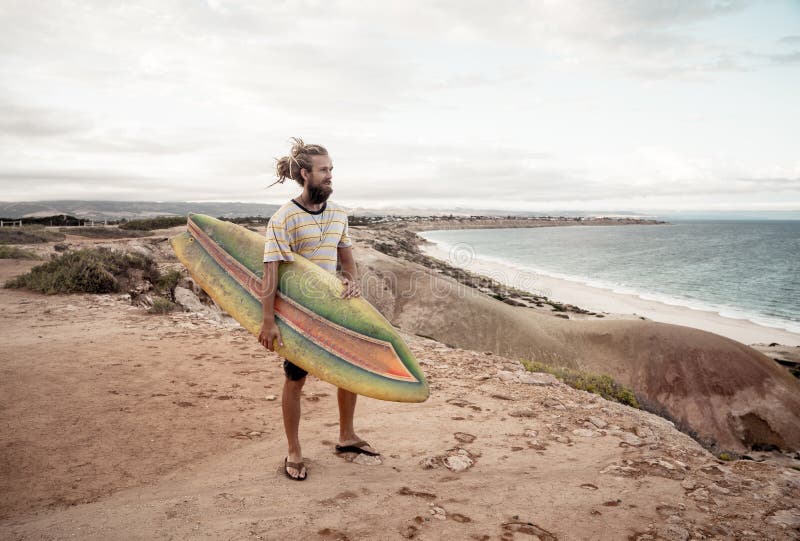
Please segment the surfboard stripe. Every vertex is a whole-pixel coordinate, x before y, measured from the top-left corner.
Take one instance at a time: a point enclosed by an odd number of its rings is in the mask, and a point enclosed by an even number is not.
[[[279,291],[276,295],[274,308],[276,316],[315,344],[334,353],[346,361],[372,373],[392,379],[415,383],[419,381],[405,366],[391,343],[364,335],[343,327],[307,309]],[[238,283],[254,297],[260,300],[263,288],[262,280],[229,254],[202,229],[189,220],[187,229],[192,236],[221,267]]]

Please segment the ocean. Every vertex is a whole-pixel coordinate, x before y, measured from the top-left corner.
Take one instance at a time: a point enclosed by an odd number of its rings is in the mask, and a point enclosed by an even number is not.
[[[716,312],[725,317],[749,320],[760,325],[800,333],[800,221],[674,221],[667,225],[573,226],[537,228],[431,231],[420,234],[452,254],[455,264],[463,264],[473,257],[617,292],[633,294],[647,300]]]

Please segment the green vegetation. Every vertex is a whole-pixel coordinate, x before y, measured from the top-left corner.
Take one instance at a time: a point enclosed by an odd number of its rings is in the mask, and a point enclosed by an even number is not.
[[[156,285],[157,289],[162,292],[168,294],[170,298],[174,299],[174,292],[175,288],[182,277],[182,272],[173,269],[162,275],[158,279]]]
[[[178,305],[166,298],[162,297],[156,297],[153,301],[153,305],[148,309],[148,313],[155,314],[164,314],[172,312],[178,309]]]
[[[116,227],[106,227],[98,226],[96,227],[79,227],[61,228],[60,231],[64,233],[90,238],[113,239],[120,238],[143,237],[152,235],[148,232],[138,231],[124,231]]]
[[[64,240],[66,236],[61,233],[45,230],[43,226],[25,226],[20,228],[4,227],[0,229],[0,244],[30,244],[51,242]]]
[[[725,461],[732,461],[736,459],[727,452],[721,452],[718,456],[719,459]]]
[[[164,216],[148,219],[133,220],[119,225],[120,229],[143,231],[150,231],[160,229],[166,229],[186,224],[187,220],[186,216]]]
[[[31,251],[22,249],[15,246],[0,245],[0,259],[40,259],[37,255]]]
[[[640,406],[632,390],[618,383],[608,376],[591,374],[561,367],[556,367],[533,361],[521,360],[522,364],[530,372],[543,372],[551,374],[571,387],[599,395],[608,400],[618,402],[639,409]]]
[[[24,288],[49,294],[64,293],[108,293],[120,291],[127,284],[138,279],[145,279],[153,283],[157,282],[160,274],[154,260],[150,257],[135,253],[126,253],[104,249],[83,249],[64,253],[46,263],[34,267],[29,273],[17,277],[4,284],[9,288]]]

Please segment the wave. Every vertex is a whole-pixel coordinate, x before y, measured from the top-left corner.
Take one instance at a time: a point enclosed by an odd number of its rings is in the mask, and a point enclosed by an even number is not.
[[[457,256],[460,246],[468,247],[462,243],[453,245],[442,241],[429,238],[423,232],[417,234],[436,246],[437,250],[443,251],[449,254],[447,261],[451,264],[468,270],[472,262],[500,266],[524,273],[538,274],[587,286],[592,288],[609,291],[614,293],[634,296],[644,300],[670,306],[677,306],[705,312],[710,312],[729,319],[748,321],[761,326],[800,334],[800,321],[789,320],[740,307],[707,302],[688,296],[680,296],[638,289],[629,285],[600,280],[588,277],[560,272],[510,260],[502,257],[471,253],[469,257]],[[499,266],[496,272],[490,277],[509,286],[537,293],[542,293],[530,287],[525,280],[515,280],[505,274]]]

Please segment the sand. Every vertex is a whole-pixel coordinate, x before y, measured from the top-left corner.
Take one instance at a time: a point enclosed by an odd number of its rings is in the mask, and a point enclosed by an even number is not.
[[[491,277],[502,283],[546,296],[555,301],[572,304],[588,310],[609,314],[616,317],[643,317],[654,321],[692,327],[724,336],[745,344],[768,343],[774,342],[788,346],[800,346],[800,334],[763,326],[750,321],[724,317],[715,312],[697,310],[682,306],[669,305],[658,301],[644,299],[636,295],[616,292],[524,270],[497,262],[467,256],[463,261],[458,257],[452,257],[450,253],[433,243],[425,243],[420,246],[423,253],[475,273]]]
[[[360,398],[355,419],[358,432],[384,453],[379,463],[334,454],[337,420],[335,387],[311,377],[304,390],[301,435],[310,478],[302,483],[286,479],[280,469],[285,453],[279,398],[283,376],[279,357],[263,349],[251,335],[201,311],[151,316],[121,295],[46,295],[0,288],[0,425],[0,538],[5,539],[420,539],[794,539],[800,535],[800,461],[753,452],[753,461],[722,462],[664,419],[567,387],[549,376],[527,374],[516,360],[481,351],[452,348],[432,340],[405,335],[431,383],[431,398],[423,404],[399,404]],[[27,270],[36,262],[0,260],[0,282]],[[166,255],[162,238],[132,241]]]
[[[149,316],[116,296],[46,296],[2,289],[4,343],[2,362],[2,481],[0,507],[0,538],[9,539],[420,539],[595,539],[715,537],[745,539],[792,539],[794,520],[800,520],[800,471],[767,462],[722,463],[663,419],[569,388],[543,375],[531,381],[515,360],[450,348],[429,340],[407,337],[430,379],[433,397],[424,404],[397,404],[361,398],[357,410],[358,431],[384,453],[381,464],[349,460],[333,453],[337,427],[335,388],[312,377],[304,390],[302,436],[310,478],[302,484],[285,478],[279,468],[285,453],[279,403],[275,398],[282,377],[279,358],[259,347],[253,338],[196,314]]]

